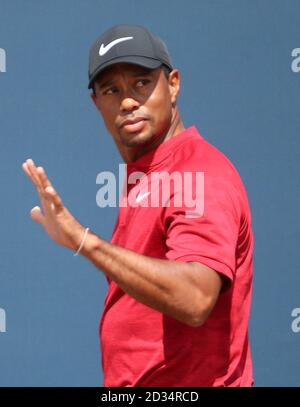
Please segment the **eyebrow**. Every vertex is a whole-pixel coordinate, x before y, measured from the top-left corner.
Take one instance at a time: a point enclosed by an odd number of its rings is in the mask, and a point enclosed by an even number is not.
[[[153,70],[151,69],[142,69],[137,72],[131,74],[132,77],[137,77],[151,74]],[[114,83],[114,79],[112,78],[113,79],[108,79],[108,80],[101,83],[101,81],[98,82],[99,88],[102,89],[111,85]]]
[[[112,84],[113,84],[113,79],[110,79],[102,83],[99,83],[98,81],[99,88],[102,89]]]

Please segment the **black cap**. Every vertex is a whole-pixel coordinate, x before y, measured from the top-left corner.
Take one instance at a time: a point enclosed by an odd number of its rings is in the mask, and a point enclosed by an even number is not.
[[[89,61],[89,83],[88,88],[90,89],[95,79],[105,68],[117,63],[128,63],[142,66],[150,69],[154,69],[164,64],[171,70],[173,69],[170,56],[165,43],[159,38],[155,36],[142,26],[130,25],[118,25],[113,27],[101,35],[94,43],[90,50]]]

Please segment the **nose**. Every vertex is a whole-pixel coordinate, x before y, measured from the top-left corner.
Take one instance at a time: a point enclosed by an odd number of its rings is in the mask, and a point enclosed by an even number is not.
[[[131,97],[126,97],[121,100],[121,105],[120,107],[122,112],[130,112],[135,110],[139,108],[140,105],[138,101],[135,99]]]

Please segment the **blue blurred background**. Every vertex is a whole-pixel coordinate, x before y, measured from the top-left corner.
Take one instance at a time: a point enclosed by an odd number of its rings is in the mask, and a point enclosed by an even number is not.
[[[98,337],[98,326],[107,285],[103,274],[81,257],[73,257],[72,253],[49,240],[40,226],[30,220],[29,209],[39,203],[35,191],[21,169],[22,162],[30,157],[45,168],[67,206],[83,225],[87,225],[104,238],[109,240],[117,213],[117,208],[100,209],[96,204],[96,175],[103,170],[117,172],[121,159],[98,113],[91,102],[87,86],[87,62],[90,45],[101,32],[118,23],[142,24],[164,39],[182,76],[182,89],[179,103],[185,126],[196,125],[203,136],[227,155],[239,170],[248,192],[252,210],[256,244],[254,293],[250,329],[256,386],[298,386],[300,382],[300,334],[292,330],[292,310],[300,306],[299,225],[298,211],[300,206],[300,115],[299,110],[300,88],[300,74],[292,70],[292,50],[300,47],[300,0],[175,0],[171,2],[159,0],[50,0],[0,0],[0,47],[6,51],[6,72],[0,72],[0,198],[0,307],[6,311],[6,332],[0,333],[0,386],[102,386],[101,356]]]

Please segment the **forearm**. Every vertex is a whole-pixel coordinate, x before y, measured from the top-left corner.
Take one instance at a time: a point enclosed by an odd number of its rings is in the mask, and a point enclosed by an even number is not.
[[[193,326],[199,325],[199,316],[201,313],[201,306],[204,305],[204,297],[201,299],[201,293],[196,287],[196,282],[193,275],[193,268],[192,264],[188,263],[153,258],[139,254],[133,251],[111,244],[91,233],[90,232],[83,247],[82,254],[94,264],[97,268],[102,270],[112,280],[125,292],[140,302],[163,313],[173,317],[178,320]]]

